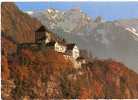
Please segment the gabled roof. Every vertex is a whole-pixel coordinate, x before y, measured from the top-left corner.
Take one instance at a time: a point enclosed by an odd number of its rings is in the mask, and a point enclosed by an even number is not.
[[[46,31],[45,27],[43,25],[39,27],[35,32],[41,32]]]
[[[64,46],[66,46],[66,43],[63,41],[57,41],[58,44]]]
[[[85,60],[85,58],[83,57],[79,57],[75,60],[80,61],[81,60]]]
[[[75,44],[73,43],[69,43],[71,44],[67,44],[67,50],[72,50],[74,48]]]
[[[43,25],[42,25],[34,32],[46,32],[44,31],[51,32]]]

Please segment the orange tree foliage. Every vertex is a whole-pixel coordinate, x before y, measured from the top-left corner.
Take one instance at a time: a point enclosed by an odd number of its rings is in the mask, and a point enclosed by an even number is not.
[[[78,98],[83,99],[91,98],[92,96],[92,89],[88,87],[87,88],[83,88],[83,86],[80,90],[80,94]]]
[[[2,79],[4,80],[8,80],[10,76],[10,71],[8,65],[8,61],[6,60],[8,60],[6,56],[2,55],[2,61],[1,59],[2,67],[1,65],[2,71]]]
[[[43,98],[46,98],[46,93],[47,92],[43,91],[47,89],[47,82],[51,80],[49,76],[53,76],[60,85],[58,88],[59,91],[62,91],[62,95],[60,95],[64,98],[79,98],[83,99],[92,98],[123,98],[128,97],[130,98],[138,95],[137,88],[138,81],[137,80],[137,74],[127,68],[122,64],[118,62],[111,60],[100,60],[96,59],[82,67],[81,69],[74,69],[72,64],[69,60],[65,60],[63,54],[61,53],[55,52],[54,50],[50,49],[34,51],[28,48],[29,49],[22,49],[20,54],[15,56],[14,56],[12,60],[8,61],[10,59],[6,58],[7,53],[2,55],[2,77],[3,79],[7,79],[10,77],[14,79],[15,81],[16,87],[13,91],[13,93],[17,95],[13,96],[17,99],[20,99],[21,96],[28,95],[33,98],[38,97],[39,99],[40,94],[44,96]],[[23,61],[29,61],[29,63],[25,64],[19,63]],[[24,60],[20,59],[23,58]]]
[[[1,61],[2,69],[2,79],[4,80],[8,80],[10,76],[10,72],[8,64],[8,60],[9,52],[15,53],[16,51],[16,45],[11,41],[4,37],[1,37],[2,52],[2,57]]]

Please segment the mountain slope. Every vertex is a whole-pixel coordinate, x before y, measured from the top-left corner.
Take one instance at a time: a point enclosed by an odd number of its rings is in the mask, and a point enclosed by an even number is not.
[[[39,11],[40,12],[35,11],[31,16],[36,18],[42,22],[45,26],[49,26],[47,27],[54,32],[55,32],[60,36],[66,39],[66,40],[76,42],[79,47],[87,50],[92,52],[94,56],[101,58],[112,58],[122,62],[138,72],[138,45],[138,33],[137,29],[138,25],[138,21],[137,19],[127,20],[121,20],[109,22],[103,22],[101,18],[99,16],[99,21],[97,22],[98,17],[94,20],[90,19],[90,17],[85,14],[81,11],[77,9],[73,9],[66,11],[58,11],[54,9],[47,9],[49,10]]]
[[[65,59],[62,53],[57,53],[54,49],[43,46],[33,47],[29,48],[22,48],[18,54],[16,52],[16,42],[12,39],[8,37],[2,36],[2,81],[1,79],[2,85],[1,89],[2,95],[2,100],[9,100],[16,99],[14,100],[28,99],[26,100],[35,99],[58,99],[67,98],[65,99],[81,98],[85,99],[87,98],[91,99],[92,98],[138,98],[138,76],[136,73],[129,69],[124,65],[118,62],[111,60],[104,60],[92,59],[91,61],[84,65],[79,69],[75,69],[73,65],[70,60]],[[11,32],[11,38],[13,33],[10,31],[14,29],[10,28],[6,33],[4,29],[8,29],[11,23],[8,23],[4,28],[3,34],[7,34],[7,35]],[[14,9],[9,9],[10,14],[15,13],[18,8],[14,7]],[[24,15],[19,11],[16,15],[20,14],[15,18],[17,19]],[[8,4],[4,3],[4,7],[11,6],[15,6],[14,4]],[[18,28],[24,31],[24,26],[19,24]],[[9,15],[9,21],[13,20],[11,15]],[[35,22],[30,23],[24,22],[27,26]],[[8,13],[2,8],[3,13]],[[24,19],[29,21],[30,17],[29,17]],[[15,30],[15,33],[18,32],[18,30]],[[13,26],[17,24],[18,23],[14,23]],[[22,34],[25,35],[26,33]],[[1,18],[4,19],[6,18]]]
[[[5,34],[7,36],[12,37],[13,40],[19,42],[17,43],[21,43],[25,41],[26,42],[34,42],[34,31],[38,28],[39,28],[41,24],[35,19],[33,19],[25,13],[21,12],[20,11],[13,3],[8,2],[4,3],[6,2],[2,3],[1,8],[2,8],[1,15],[2,23],[1,21],[2,26],[2,30]]]

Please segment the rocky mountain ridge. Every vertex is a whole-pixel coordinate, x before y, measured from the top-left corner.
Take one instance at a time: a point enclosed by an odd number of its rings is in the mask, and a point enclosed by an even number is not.
[[[112,58],[122,62],[138,72],[137,66],[138,66],[137,62],[138,62],[138,35],[137,31],[138,29],[138,19],[123,20],[109,21],[103,21],[102,18],[98,17],[95,20],[90,18],[89,16],[78,9],[73,9],[65,11],[61,11],[53,9],[47,9],[49,10],[39,11],[40,12],[34,11],[31,16],[36,18],[40,21],[52,31],[59,35],[59,36],[64,38],[68,41],[72,41],[76,43],[80,48],[85,49],[93,53],[93,56],[106,59],[107,58]]]

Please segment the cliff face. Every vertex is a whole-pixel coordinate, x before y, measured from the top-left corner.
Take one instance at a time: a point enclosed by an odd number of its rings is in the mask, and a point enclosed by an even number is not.
[[[84,65],[79,69],[74,69],[73,65],[71,61],[64,59],[63,53],[59,53],[50,48],[44,46],[28,48],[21,49],[19,54],[16,53],[16,45],[13,40],[13,39],[2,36],[2,94],[2,98],[5,100],[10,99],[8,100],[17,99],[17,100],[24,99],[42,99],[65,98],[84,98],[82,99],[91,98],[138,98],[138,75],[134,72],[129,69],[124,65],[118,62],[111,60],[104,60],[92,59],[91,61]],[[14,38],[14,33],[17,37],[18,42],[30,41],[29,37],[31,37],[27,35],[32,35],[31,32],[40,25],[39,22],[31,21],[33,20],[29,16],[25,17],[23,13],[19,11],[14,4],[10,3],[2,3],[2,26],[3,34],[10,37]],[[13,14],[18,15],[15,20]],[[16,21],[22,19],[21,23]],[[13,19],[17,23],[12,23]],[[17,25],[18,28],[16,29],[13,28]],[[11,9],[6,9],[11,7]]]
[[[40,23],[35,19],[33,19],[29,16],[18,9],[14,3],[4,2],[3,4],[2,2],[1,9],[1,17],[2,21],[1,23],[3,32],[4,32],[6,36],[13,37],[11,38],[19,43],[26,42],[34,42],[34,32],[38,27],[39,29]]]

